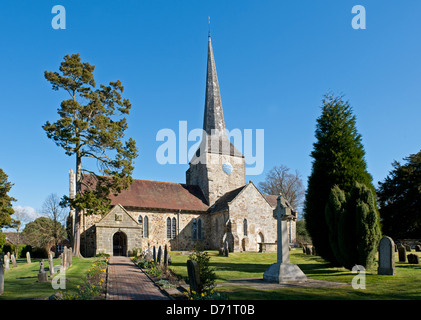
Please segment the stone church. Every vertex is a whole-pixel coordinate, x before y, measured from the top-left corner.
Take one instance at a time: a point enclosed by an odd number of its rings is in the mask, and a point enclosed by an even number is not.
[[[154,246],[167,246],[172,250],[193,250],[197,244],[201,244],[204,249],[218,250],[226,243],[230,252],[253,251],[276,251],[277,229],[277,221],[273,216],[273,211],[276,206],[278,195],[263,195],[251,180],[246,184],[244,155],[236,149],[227,137],[219,87],[210,34],[208,45],[206,91],[203,129],[205,133],[201,143],[187,170],[185,184],[177,183],[134,179],[129,189],[123,191],[117,196],[111,196],[112,206],[109,212],[103,216],[83,216],[81,220],[81,252],[83,256],[93,256],[100,253],[107,253],[111,255],[127,255],[134,249],[144,249]],[[290,244],[295,242],[296,211],[285,202],[293,217],[288,226]],[[74,193],[75,174],[70,169],[70,193]]]

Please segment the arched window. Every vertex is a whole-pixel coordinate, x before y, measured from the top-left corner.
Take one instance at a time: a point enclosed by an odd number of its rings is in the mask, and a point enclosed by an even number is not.
[[[142,216],[139,215],[138,219],[138,223],[140,224],[144,223],[143,222]]]
[[[148,218],[146,215],[143,220],[143,226],[144,236],[146,239],[149,235],[149,227]]]
[[[244,236],[247,236],[247,221],[245,218],[243,221],[243,228]]]
[[[167,220],[167,239],[171,239],[171,218],[168,217]]]
[[[195,219],[193,219],[192,224],[192,238],[193,240],[197,240],[197,220]]]
[[[176,218],[173,218],[172,221],[172,238],[175,239],[176,237],[176,233],[177,229],[176,227],[177,221],[176,223]]]
[[[200,219],[198,219],[198,225],[197,229],[198,237],[199,240],[202,240],[202,220]]]

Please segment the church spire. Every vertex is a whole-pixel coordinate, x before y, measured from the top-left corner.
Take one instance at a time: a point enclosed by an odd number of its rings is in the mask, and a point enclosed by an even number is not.
[[[205,109],[203,129],[208,135],[217,134],[225,134],[225,125],[220,92],[215,63],[212,45],[211,40],[210,30],[209,29],[208,46],[207,75],[206,86]]]

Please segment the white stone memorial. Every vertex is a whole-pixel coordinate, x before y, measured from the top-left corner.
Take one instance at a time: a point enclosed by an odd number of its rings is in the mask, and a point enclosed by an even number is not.
[[[292,219],[291,210],[283,203],[281,194],[277,199],[277,205],[272,215],[277,219],[277,262],[271,265],[265,272],[263,276],[263,279],[270,282],[282,283],[283,282],[302,282],[307,280],[307,278],[300,268],[296,265],[290,262],[288,234],[287,223],[289,219]]]

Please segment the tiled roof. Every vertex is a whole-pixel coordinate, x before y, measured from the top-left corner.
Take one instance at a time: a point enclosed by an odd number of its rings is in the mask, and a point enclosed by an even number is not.
[[[156,181],[137,179],[133,179],[132,183],[128,189],[123,191],[116,196],[112,195],[110,197],[113,205],[121,204],[124,208],[133,207],[157,209],[165,209],[189,211],[200,211],[205,212],[208,208],[205,198],[199,186],[195,185],[189,185],[178,183]]]

